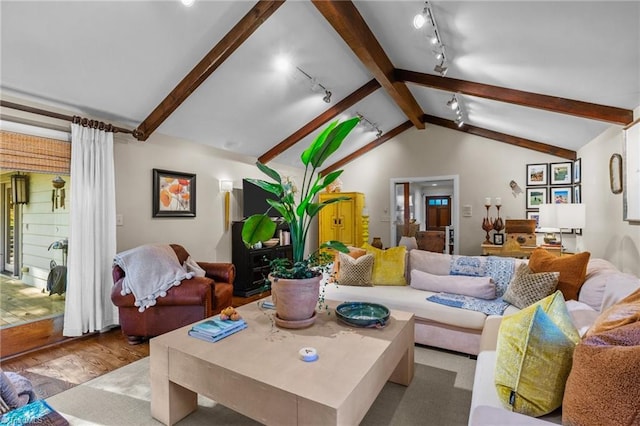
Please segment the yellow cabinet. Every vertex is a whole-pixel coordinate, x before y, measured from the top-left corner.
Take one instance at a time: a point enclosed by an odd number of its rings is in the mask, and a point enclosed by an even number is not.
[[[336,240],[350,246],[361,247],[366,240],[365,233],[368,234],[362,214],[364,206],[364,194],[355,192],[342,192],[338,193],[323,193],[319,194],[319,201],[321,202],[338,197],[349,197],[350,199],[331,204],[322,209],[319,214],[319,242],[323,243],[330,240]]]

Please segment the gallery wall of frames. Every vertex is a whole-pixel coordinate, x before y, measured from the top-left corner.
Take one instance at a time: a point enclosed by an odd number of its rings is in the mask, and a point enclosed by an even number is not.
[[[582,172],[581,167],[581,158],[574,161],[568,161],[552,163],[539,163],[526,165],[526,215],[527,219],[535,219],[538,223],[539,211],[539,205],[549,203],[581,203],[581,176]],[[576,230],[576,233],[580,234],[582,230]]]

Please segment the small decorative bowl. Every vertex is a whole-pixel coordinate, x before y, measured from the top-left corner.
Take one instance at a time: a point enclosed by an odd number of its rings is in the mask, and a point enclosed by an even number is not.
[[[279,238],[273,238],[263,242],[263,245],[266,247],[273,247],[279,244]]]
[[[346,302],[339,305],[335,310],[337,318],[349,325],[359,327],[375,327],[380,328],[386,325],[390,316],[390,312],[388,308],[380,304],[364,302]]]

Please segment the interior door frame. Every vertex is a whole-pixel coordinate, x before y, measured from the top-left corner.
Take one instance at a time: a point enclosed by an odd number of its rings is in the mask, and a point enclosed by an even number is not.
[[[451,207],[452,223],[454,230],[454,237],[455,241],[461,241],[460,219],[459,184],[459,175],[445,175],[441,176],[417,177],[408,177],[390,178],[389,195],[389,211],[394,213],[396,205],[396,195],[395,188],[396,184],[407,182],[412,183],[426,183],[436,181],[452,181],[453,193],[451,197],[452,201]],[[396,219],[390,220],[390,241],[396,241],[397,235]],[[460,244],[454,244],[454,250],[453,254],[459,254],[459,248]]]

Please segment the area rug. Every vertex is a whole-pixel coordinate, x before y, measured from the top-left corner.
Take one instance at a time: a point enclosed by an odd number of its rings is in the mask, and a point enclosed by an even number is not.
[[[406,387],[397,384],[387,383],[360,425],[431,425],[446,426],[467,425],[475,365],[475,360],[462,355],[415,346],[415,374],[410,386]],[[67,419],[71,425],[160,425],[150,415],[150,388],[148,375],[149,357],[138,361],[49,398],[47,402]],[[198,396],[199,409],[178,423],[185,426],[214,425],[260,425],[258,423],[206,398]]]

